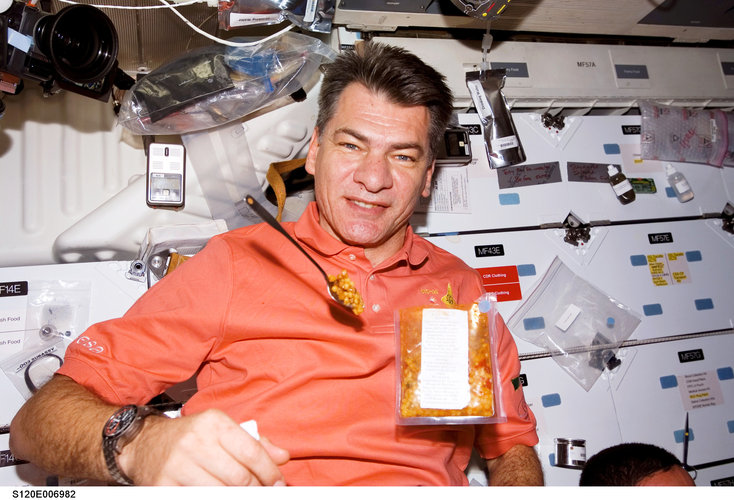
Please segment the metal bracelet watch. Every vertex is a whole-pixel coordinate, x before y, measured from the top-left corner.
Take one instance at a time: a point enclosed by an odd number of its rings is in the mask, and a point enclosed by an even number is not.
[[[103,439],[103,452],[107,468],[111,476],[117,483],[125,485],[134,485],[133,481],[124,474],[118,466],[117,457],[122,451],[123,447],[131,441],[142,429],[145,418],[152,414],[161,414],[154,407],[146,406],[126,405],[119,409],[109,418],[104,427],[102,435]]]

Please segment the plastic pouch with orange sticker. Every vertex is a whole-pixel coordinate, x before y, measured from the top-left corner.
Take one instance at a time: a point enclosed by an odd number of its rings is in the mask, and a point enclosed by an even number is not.
[[[497,341],[495,328],[496,300],[494,296],[486,294],[473,303],[444,308],[418,306],[399,310],[395,313],[397,361],[397,397],[396,412],[398,425],[414,425],[478,424],[505,422],[506,417],[501,407],[501,389],[496,350]]]

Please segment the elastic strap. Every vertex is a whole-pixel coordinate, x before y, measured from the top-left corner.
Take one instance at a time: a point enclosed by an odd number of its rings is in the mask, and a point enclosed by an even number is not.
[[[272,188],[276,197],[278,210],[276,218],[280,223],[286,199],[286,190],[283,175],[304,166],[306,161],[305,157],[295,159],[271,163],[266,174],[266,178],[269,184]]]

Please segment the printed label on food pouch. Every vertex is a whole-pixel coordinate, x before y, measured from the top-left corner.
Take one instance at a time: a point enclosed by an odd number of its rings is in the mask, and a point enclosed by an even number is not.
[[[516,148],[519,146],[519,142],[516,136],[514,135],[500,138],[492,139],[491,141],[492,151],[502,151],[507,149]]]
[[[493,116],[492,110],[483,88],[480,82],[476,80],[467,80],[467,86],[470,91],[471,97],[474,104],[480,117],[484,119]]]
[[[448,309],[424,309],[422,319],[420,395],[420,406],[424,408],[447,409],[461,409],[467,406],[470,400],[469,367],[469,346],[468,311]]]

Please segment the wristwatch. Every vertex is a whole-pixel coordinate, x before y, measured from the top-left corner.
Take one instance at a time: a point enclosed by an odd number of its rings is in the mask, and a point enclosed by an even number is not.
[[[126,405],[116,411],[107,421],[103,430],[103,453],[109,473],[116,482],[125,485],[131,485],[135,484],[121,470],[118,466],[116,458],[121,452],[123,447],[131,441],[141,431],[144,419],[151,414],[161,414],[154,407],[146,406]]]

